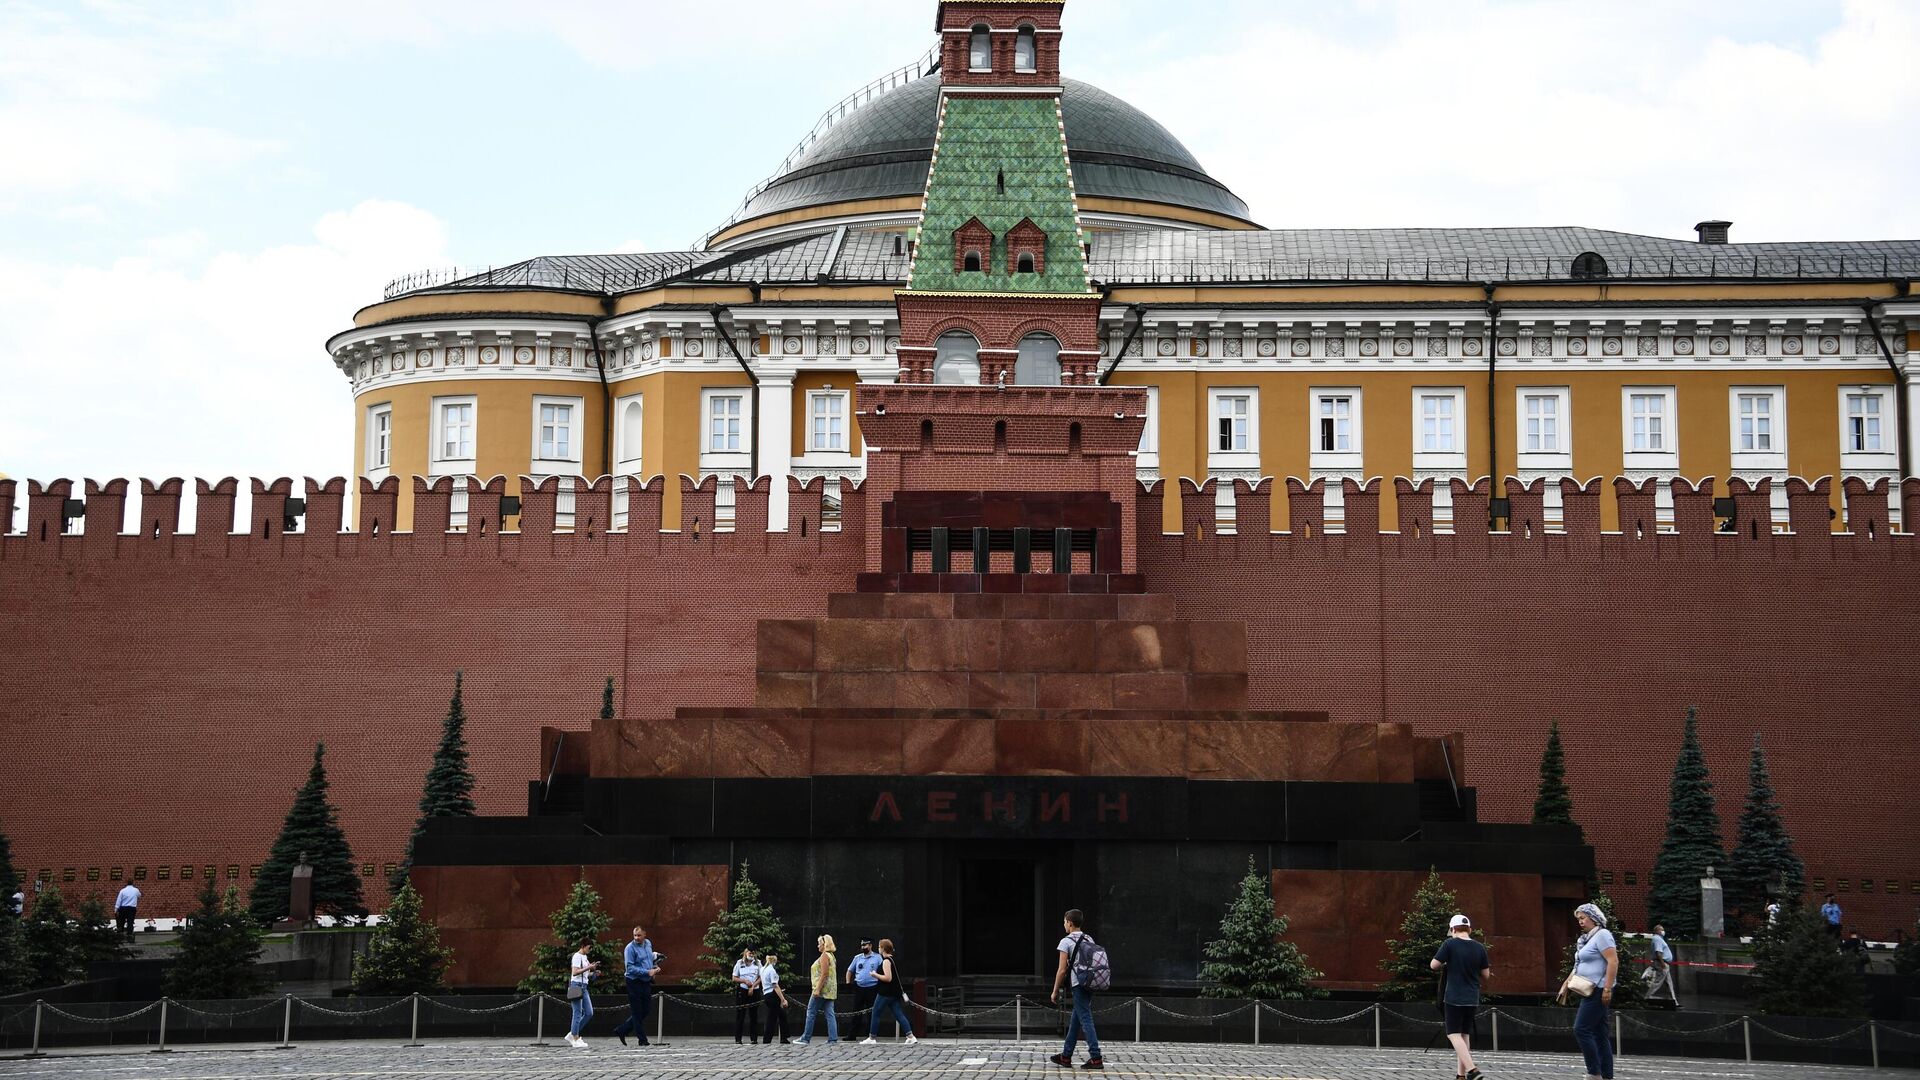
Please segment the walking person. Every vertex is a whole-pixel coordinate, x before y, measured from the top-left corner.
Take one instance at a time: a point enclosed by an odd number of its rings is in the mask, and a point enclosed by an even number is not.
[[[822,934],[817,940],[818,957],[810,969],[810,993],[802,1033],[797,1041],[802,1047],[810,1044],[817,1016],[824,1014],[829,1046],[838,1042],[836,1007],[838,984],[837,960],[834,940],[831,935]]]
[[[784,1045],[791,1043],[787,1031],[785,1011],[788,1003],[781,985],[777,967],[778,955],[770,950],[764,956],[760,976],[760,991],[766,1012],[763,1044],[773,1043],[777,1027],[780,1043]]]
[[[1476,1066],[1471,1053],[1471,1042],[1484,979],[1491,974],[1489,953],[1484,945],[1473,939],[1470,919],[1464,913],[1452,915],[1449,925],[1449,937],[1440,946],[1430,964],[1430,969],[1444,973],[1443,1006],[1445,1032],[1456,1053],[1456,1075],[1467,1080],[1478,1080],[1484,1075]]]
[[[1607,928],[1607,917],[1595,904],[1585,903],[1576,910],[1575,917],[1582,932],[1577,944],[1574,968],[1558,997],[1563,1003],[1569,993],[1580,997],[1573,1025],[1575,1038],[1585,1060],[1588,1080],[1613,1080],[1614,1051],[1609,1023],[1611,1004],[1618,973],[1618,954],[1615,940]]]
[[[1827,893],[1820,912],[1825,922],[1827,932],[1838,942],[1842,937],[1842,910],[1833,893]]]
[[[873,949],[871,939],[860,939],[860,952],[853,957],[847,969],[846,978],[855,986],[856,1014],[870,1014],[876,996],[878,983],[876,976],[883,960]]]
[[[645,1023],[650,1013],[653,982],[659,971],[659,955],[653,951],[644,927],[636,926],[632,928],[632,938],[624,950],[624,975],[630,1008],[628,1017],[617,1026],[614,1032],[622,1044],[626,1045],[626,1034],[631,1031],[636,1037],[636,1046],[650,1046],[646,1033]]]
[[[1077,1044],[1084,1036],[1089,1057],[1081,1068],[1089,1070],[1103,1070],[1104,1064],[1092,1014],[1092,987],[1082,985],[1082,973],[1075,957],[1090,941],[1083,928],[1086,915],[1079,909],[1069,909],[1062,918],[1065,934],[1056,947],[1059,960],[1050,1000],[1057,1006],[1062,984],[1069,981],[1072,1009],[1063,1052],[1048,1059],[1054,1064],[1071,1068]]]
[[[118,931],[130,944],[134,939],[134,924],[142,891],[130,881],[119,891],[115,904],[115,909]]]
[[[878,953],[882,961],[875,975],[877,981],[874,1007],[868,1037],[862,1041],[862,1045],[876,1044],[883,1018],[891,1016],[906,1033],[905,1043],[911,1046],[918,1042],[904,1004],[904,978],[895,958],[893,941],[883,938],[878,942]]]
[[[734,964],[730,978],[735,987],[736,1006],[735,1043],[741,1043],[743,1030],[749,1042],[757,1038],[758,1022],[755,1018],[761,998],[760,991],[761,966],[755,957],[755,952],[751,945],[743,948],[741,958]]]
[[[17,919],[23,915],[25,900],[23,888],[17,886],[8,901],[8,912]]]
[[[583,1029],[594,1013],[589,987],[591,980],[599,965],[589,957],[588,952],[593,943],[592,938],[583,938],[578,941],[576,952],[570,958],[570,974],[567,994],[572,1010],[571,1026],[565,1041],[576,1048],[586,1049],[588,1044],[582,1037]]]
[[[1676,1010],[1679,1006],[1673,969],[1675,955],[1664,936],[1664,925],[1654,924],[1650,945],[1652,954],[1646,978],[1648,985],[1648,997],[1650,1001],[1659,1000],[1663,989],[1667,999]]]

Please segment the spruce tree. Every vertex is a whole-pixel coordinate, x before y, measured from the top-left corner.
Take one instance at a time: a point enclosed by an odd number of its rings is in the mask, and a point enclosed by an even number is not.
[[[699,959],[706,966],[689,980],[690,985],[702,991],[720,991],[728,988],[731,968],[744,948],[751,947],[761,954],[773,949],[781,958],[795,959],[799,955],[791,949],[792,933],[761,898],[760,887],[751,879],[748,864],[743,861],[733,886],[729,909],[719,914],[704,934],[702,945],[709,951]]]
[[[478,812],[471,796],[476,781],[470,770],[464,732],[466,721],[463,704],[463,672],[456,671],[455,687],[444,719],[441,740],[427,772],[419,805],[420,815],[409,838],[404,856],[388,883],[396,891],[406,882],[412,865],[416,843],[424,833],[426,820],[437,817],[472,817]]]
[[[1220,938],[1206,943],[1199,977],[1205,985],[1201,996],[1221,998],[1299,999],[1322,995],[1310,984],[1325,973],[1312,969],[1296,944],[1282,940],[1288,929],[1288,919],[1276,913],[1268,879],[1258,873],[1253,857],[1249,855],[1247,872],[1220,925]]]
[[[403,883],[393,897],[365,952],[354,959],[351,981],[356,994],[398,996],[416,993],[432,993],[446,990],[445,976],[453,950],[441,945],[435,924],[421,915],[419,895],[410,884]]]
[[[1756,927],[1764,924],[1769,885],[1777,878],[1784,886],[1782,896],[1798,896],[1804,889],[1805,868],[1795,851],[1772,787],[1760,736],[1756,734],[1750,758],[1748,796],[1738,824],[1736,845],[1729,858],[1726,894],[1729,908],[1739,913],[1745,926]]]
[[[74,979],[79,971],[76,955],[73,930],[61,891],[57,886],[48,888],[34,901],[23,931],[28,980],[31,987],[40,988],[62,985]]]
[[[0,904],[8,903],[15,892],[21,890],[23,882],[12,863],[10,841],[4,832],[0,832]]]
[[[28,989],[28,968],[24,930],[24,919],[17,919],[8,915],[0,917],[0,998]]]
[[[549,917],[555,940],[535,946],[533,963],[528,974],[517,986],[521,993],[559,993],[564,991],[570,977],[571,958],[582,938],[590,938],[595,943],[589,950],[589,957],[601,965],[589,987],[596,989],[607,984],[602,981],[621,974],[622,968],[617,963],[620,953],[608,939],[611,918],[601,910],[601,897],[591,885],[582,879],[574,884],[565,903]]]
[[[89,894],[76,908],[72,939],[75,964],[83,975],[92,963],[124,959],[131,953],[104,903],[97,894]]]
[[[1783,911],[1777,923],[1756,938],[1754,954],[1755,1005],[1761,1012],[1779,1015],[1853,1017],[1865,1015],[1865,983],[1853,969],[1852,958],[1836,949],[1818,910],[1798,909]]]
[[[599,716],[601,720],[612,720],[615,716],[614,704],[615,682],[614,677],[608,676],[603,691],[603,698],[601,710]]]
[[[1699,882],[1709,867],[1727,866],[1709,773],[1698,738],[1696,707],[1688,706],[1681,749],[1672,774],[1666,836],[1652,870],[1648,900],[1650,921],[1663,924],[1673,937],[1696,938],[1701,932]]]
[[[316,744],[308,778],[297,794],[251,892],[249,905],[254,917],[264,924],[288,917],[292,871],[303,857],[312,868],[314,913],[363,916],[367,913],[351,850],[328,796],[329,785],[324,763],[324,744]]]
[[[272,983],[258,968],[263,933],[248,910],[242,906],[237,887],[229,886],[223,896],[212,877],[207,878],[198,898],[200,905],[178,937],[178,957],[168,970],[164,985],[168,996],[187,1000],[242,999],[266,993]]]
[[[1429,876],[1416,891],[1400,927],[1400,937],[1387,941],[1389,956],[1381,965],[1389,976],[1379,993],[1380,999],[1387,1001],[1429,1000],[1435,997],[1438,976],[1428,965],[1448,935],[1451,916],[1458,911],[1456,895],[1447,888],[1435,869],[1430,869]],[[1484,934],[1476,928],[1471,936],[1484,944]]]
[[[1540,825],[1574,825],[1570,792],[1565,782],[1565,759],[1557,721],[1550,723],[1549,733],[1539,768],[1539,783],[1531,824]]]

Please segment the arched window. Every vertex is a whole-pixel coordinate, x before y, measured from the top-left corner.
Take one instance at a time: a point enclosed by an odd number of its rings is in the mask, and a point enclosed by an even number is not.
[[[964,270],[970,272],[979,272],[982,268],[982,259],[979,250],[969,250],[965,253],[963,265]]]
[[[1023,338],[1019,344],[1014,382],[1019,385],[1059,385],[1061,381],[1061,367],[1059,359],[1060,345],[1056,338],[1044,333],[1036,333]]]
[[[624,462],[637,462],[642,458],[643,404],[641,400],[635,399],[627,402],[622,409],[620,428],[620,460]]]
[[[1037,70],[1037,54],[1034,28],[1029,25],[1022,25],[1018,30],[1016,38],[1015,61],[1015,71],[1029,73]]]
[[[1571,276],[1576,279],[1595,279],[1609,276],[1609,269],[1603,257],[1596,253],[1589,251],[1574,257],[1571,268]]]
[[[975,24],[971,30],[969,48],[969,65],[971,70],[984,72],[992,70],[991,36],[989,27],[984,24]]]
[[[936,356],[933,381],[938,384],[977,385],[980,381],[980,368],[978,358],[979,343],[972,335],[962,331],[954,331],[942,335],[936,342]]]
[[[1032,252],[1022,252],[1018,257],[1016,273],[1035,273],[1035,261]]]

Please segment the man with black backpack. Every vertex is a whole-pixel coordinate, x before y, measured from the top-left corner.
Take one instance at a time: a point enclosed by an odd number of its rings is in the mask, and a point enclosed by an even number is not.
[[[1063,920],[1064,935],[1057,947],[1059,960],[1051,1001],[1057,1005],[1062,984],[1070,979],[1072,1011],[1063,1052],[1048,1059],[1054,1064],[1069,1068],[1073,1067],[1073,1055],[1080,1038],[1084,1035],[1089,1056],[1082,1069],[1101,1070],[1104,1065],[1092,1015],[1092,994],[1095,989],[1104,989],[1110,982],[1110,970],[1105,951],[1082,928],[1086,915],[1079,908],[1066,911]]]

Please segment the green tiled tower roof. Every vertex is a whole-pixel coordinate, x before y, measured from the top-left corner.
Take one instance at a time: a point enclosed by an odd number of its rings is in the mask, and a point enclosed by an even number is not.
[[[908,282],[909,291],[959,293],[1088,294],[1090,288],[1058,98],[945,95],[943,99],[916,253]],[[953,232],[975,217],[995,235],[991,272],[955,271]],[[1005,234],[1023,219],[1031,219],[1047,236],[1044,271],[1036,273],[1013,273],[1005,243]]]

